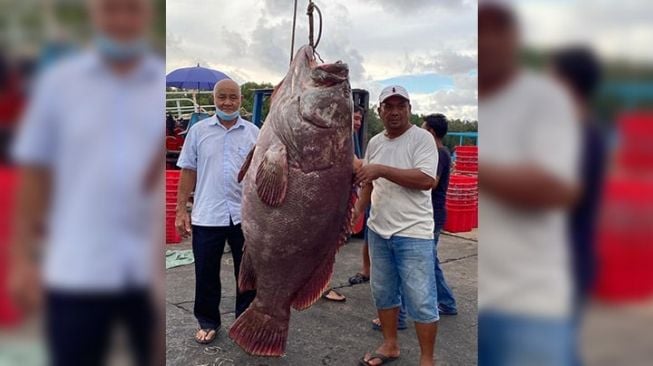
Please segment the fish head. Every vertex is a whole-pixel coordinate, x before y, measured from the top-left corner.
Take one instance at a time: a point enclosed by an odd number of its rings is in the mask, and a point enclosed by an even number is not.
[[[276,132],[288,148],[291,159],[305,172],[327,169],[331,167],[340,155],[352,154],[352,128],[353,100],[349,78],[349,69],[347,64],[340,61],[328,64],[320,64],[316,62],[313,49],[309,46],[304,46],[297,53],[286,76],[273,95],[272,102],[284,107],[283,117],[278,120]]]

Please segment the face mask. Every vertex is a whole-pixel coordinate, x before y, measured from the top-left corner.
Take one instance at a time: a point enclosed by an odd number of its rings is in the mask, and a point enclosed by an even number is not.
[[[231,121],[237,119],[240,115],[239,110],[235,110],[237,111],[231,113],[227,113],[221,110],[216,106],[216,114],[218,118],[222,121]]]
[[[101,55],[112,61],[128,61],[136,59],[145,53],[148,49],[148,44],[144,38],[140,38],[136,40],[127,42],[117,41],[103,34],[98,34],[95,38],[94,42]]]

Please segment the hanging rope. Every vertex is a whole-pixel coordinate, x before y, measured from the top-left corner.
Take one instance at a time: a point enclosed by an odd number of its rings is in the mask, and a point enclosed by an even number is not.
[[[297,7],[297,0],[294,0],[294,6],[293,21],[292,30],[291,43],[290,58],[290,62],[291,64],[294,56],[294,51],[295,33],[296,27]]]
[[[320,42],[322,35],[322,25],[323,23],[321,10],[319,8],[312,0],[309,0],[309,4],[307,9],[307,13],[309,20],[309,44],[312,48],[314,53],[320,60],[320,61],[324,62],[319,54],[316,50]],[[297,7],[297,0],[295,0],[294,4],[293,23],[292,28],[291,42],[290,59],[291,64],[294,56],[295,33],[296,29]],[[319,25],[317,37],[317,40],[315,40],[314,35],[314,25],[313,12],[317,10],[319,21]]]
[[[309,18],[309,43],[312,48],[314,52],[322,62],[324,62],[316,50],[320,42],[322,35],[322,28],[323,22],[321,10],[319,8],[312,0],[309,0],[309,4],[307,10],[307,14]],[[316,9],[318,14],[319,20],[319,24],[317,40],[314,40],[314,24],[313,13]]]

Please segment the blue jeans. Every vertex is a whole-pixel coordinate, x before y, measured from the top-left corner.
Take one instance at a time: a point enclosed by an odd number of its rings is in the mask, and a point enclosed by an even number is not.
[[[436,229],[434,233],[435,271],[437,294],[437,301],[438,307],[442,309],[445,312],[449,312],[453,313],[457,312],[456,302],[452,291],[446,282],[443,272],[441,268],[437,253],[437,247],[439,240],[441,229]],[[399,327],[404,327],[406,323],[406,310],[402,303],[398,318]]]
[[[368,230],[369,249],[371,262],[371,288],[377,310],[385,310],[404,306],[407,313],[414,321],[421,323],[432,323],[439,320],[437,308],[437,291],[434,271],[435,259],[432,239],[423,239],[394,236],[388,239],[384,239],[372,230]]]
[[[572,332],[569,319],[560,318],[540,318],[493,311],[483,311],[479,313],[478,334],[478,354],[479,366],[570,366],[572,357]]]

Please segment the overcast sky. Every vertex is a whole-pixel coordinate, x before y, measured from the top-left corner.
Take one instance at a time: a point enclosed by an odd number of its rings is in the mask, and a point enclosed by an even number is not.
[[[442,112],[452,118],[477,119],[477,8],[475,0],[316,0],[325,16],[323,39],[318,50],[326,62],[341,60],[350,65],[352,87],[370,90],[372,104],[385,84],[396,83],[406,86],[411,93],[414,112],[422,113]],[[293,0],[167,0],[167,70],[198,64],[224,71],[238,82],[252,81],[278,83],[286,73],[289,57]],[[526,44],[548,48],[573,43],[592,44],[604,58],[615,58],[653,63],[653,21],[653,0],[505,0],[515,2]],[[296,47],[308,42],[305,10],[308,0],[299,0]]]
[[[653,63],[653,0],[512,0],[517,6],[526,43],[540,47],[553,47],[575,43],[591,44],[600,55],[608,59],[622,59],[638,62]]]
[[[325,62],[343,61],[349,64],[352,87],[368,89],[371,94],[371,104],[375,103],[383,86],[392,83],[405,85],[411,94],[414,113],[445,113],[448,117],[475,120],[477,116],[476,76],[477,72],[477,9],[475,0],[317,0],[316,4],[321,8],[324,16],[323,36],[318,50]],[[278,83],[286,73],[289,61],[293,0],[168,0],[166,4],[167,48],[167,71],[196,64],[220,70],[239,82],[249,81]],[[296,48],[308,42],[307,0],[299,0]]]

